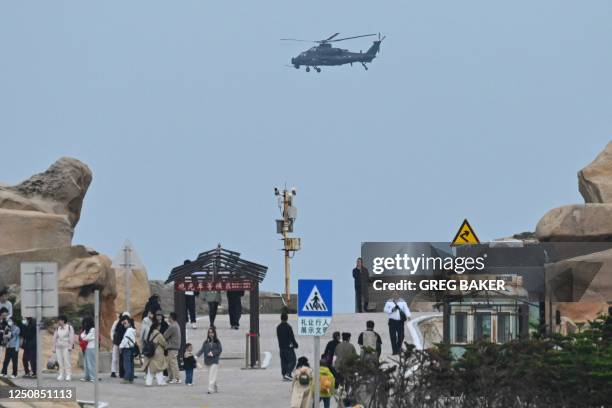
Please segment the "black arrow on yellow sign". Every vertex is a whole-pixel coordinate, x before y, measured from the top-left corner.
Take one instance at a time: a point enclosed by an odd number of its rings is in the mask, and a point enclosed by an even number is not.
[[[452,246],[467,244],[476,244],[480,243],[480,242],[477,236],[467,219],[464,220],[456,234],[451,243]]]

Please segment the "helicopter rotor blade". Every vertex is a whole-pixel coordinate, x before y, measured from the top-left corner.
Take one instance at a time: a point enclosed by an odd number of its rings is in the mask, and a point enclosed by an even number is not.
[[[328,39],[321,40],[321,42],[327,42],[331,40],[340,34],[338,32],[334,34],[327,38]]]
[[[317,43],[320,41],[308,40],[299,39],[289,38],[282,38],[279,40],[284,41],[289,41],[302,42]]]
[[[359,38],[363,37],[376,36],[376,34],[367,34],[365,35],[361,35],[349,37],[339,38],[341,39],[334,39],[327,42],[335,42],[342,41],[350,39]]]

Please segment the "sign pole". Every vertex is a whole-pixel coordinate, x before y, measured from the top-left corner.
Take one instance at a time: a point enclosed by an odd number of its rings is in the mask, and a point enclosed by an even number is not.
[[[98,373],[99,361],[99,311],[100,307],[99,296],[99,290],[95,290],[94,296],[95,300],[94,309],[95,340],[94,338],[95,352],[95,358],[94,383],[94,399],[95,407],[98,408],[99,406],[99,377]]]
[[[314,380],[314,406],[317,407],[320,405],[320,336],[314,336],[314,370],[313,374]]]
[[[37,267],[35,271],[36,289],[36,309],[35,307],[36,315],[36,380],[37,388],[41,388],[41,371],[42,361],[41,357],[42,352],[41,341],[42,319],[42,295],[43,285],[42,281],[43,277],[43,271],[41,267]]]

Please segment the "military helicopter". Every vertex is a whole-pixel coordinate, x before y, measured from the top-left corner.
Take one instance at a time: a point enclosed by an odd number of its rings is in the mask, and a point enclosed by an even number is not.
[[[303,40],[291,38],[284,38],[280,40],[285,41],[313,42],[319,44],[301,53],[297,56],[291,59],[291,65],[297,69],[304,65],[306,72],[310,72],[310,67],[314,68],[317,72],[321,72],[320,66],[334,66],[347,64],[360,63],[367,72],[368,68],[365,63],[370,63],[376,56],[380,49],[380,44],[386,38],[378,33],[378,39],[374,41],[372,46],[365,52],[352,52],[348,50],[339,48],[334,48],[331,43],[352,39],[364,37],[376,36],[376,34],[369,34],[340,38],[336,38],[340,33],[336,33],[325,39],[321,40]]]

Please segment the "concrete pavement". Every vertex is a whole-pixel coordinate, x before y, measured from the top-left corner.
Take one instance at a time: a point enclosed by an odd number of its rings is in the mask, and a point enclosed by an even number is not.
[[[137,371],[138,378],[133,385],[121,384],[120,379],[111,379],[108,373],[101,374],[100,391],[101,400],[109,403],[110,407],[148,408],[154,406],[167,406],[175,408],[191,407],[222,408],[254,407],[287,408],[289,399],[291,383],[281,381],[280,365],[275,329],[280,320],[278,315],[260,315],[261,350],[271,352],[272,358],[268,368],[259,370],[244,370],[245,333],[248,327],[248,315],[242,317],[240,330],[230,330],[228,315],[218,315],[216,323],[219,337],[223,345],[224,356],[234,358],[221,360],[218,373],[219,394],[207,395],[207,374],[205,369],[198,369],[194,374],[194,386],[188,387],[183,384],[175,385],[145,387],[142,373]],[[375,329],[383,339],[383,358],[388,357],[391,350],[388,333],[386,316],[382,313],[342,314],[334,315],[332,325],[326,336],[321,339],[321,349],[323,350],[333,331],[347,331],[353,334],[352,341],[356,348],[358,335],[364,329],[366,320],[373,320],[376,325]],[[297,315],[290,315],[289,320],[294,329],[299,346],[295,353],[299,356],[306,355],[312,362],[313,346],[313,338],[297,336]],[[204,317],[199,320],[197,329],[187,328],[187,341],[193,343],[196,351],[203,341],[208,325],[208,318]],[[93,400],[93,384],[77,381],[82,375],[76,371],[71,386],[76,386],[78,400]],[[43,385],[59,386],[54,374],[43,375]],[[35,380],[19,379],[15,382],[21,386],[35,386]],[[406,330],[407,341],[411,341],[408,326]],[[419,313],[413,313],[413,319],[423,315]]]

